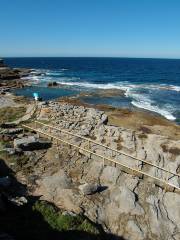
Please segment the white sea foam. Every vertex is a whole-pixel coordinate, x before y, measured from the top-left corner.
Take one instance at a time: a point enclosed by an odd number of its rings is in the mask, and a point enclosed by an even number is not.
[[[60,76],[64,74],[61,72],[55,72],[49,71],[51,72],[46,72],[46,75],[51,76]]]
[[[127,82],[120,82],[112,83],[100,84],[85,82],[78,82],[68,81],[71,80],[78,80],[78,78],[71,78],[73,79],[65,78],[61,78],[61,81],[59,81],[60,84],[72,86],[77,86],[85,88],[103,89],[114,89],[125,90],[137,88],[141,88],[153,90],[158,90],[156,89],[163,90],[170,90],[179,92],[180,90],[180,86],[168,85],[149,84],[131,84]]]
[[[101,89],[115,89],[124,90],[125,92],[125,96],[131,99],[131,104],[139,108],[145,109],[159,114],[170,120],[174,120],[177,119],[173,115],[173,106],[164,105],[160,108],[157,103],[151,99],[151,94],[139,93],[140,88],[141,89],[150,90],[154,91],[159,90],[164,90],[180,92],[180,86],[171,85],[165,84],[132,84],[129,82],[125,81],[121,82],[109,83],[99,83],[101,84],[80,81],[80,78],[72,77],[68,77],[62,76],[64,71],[69,70],[67,69],[60,69],[56,71],[50,70],[41,70],[41,73],[44,73],[44,75],[37,76],[32,74],[33,75],[28,78],[31,80],[39,82],[43,82],[56,81],[61,84],[69,86],[82,88]],[[59,78],[55,77],[59,75]],[[36,74],[35,72],[32,73]]]
[[[20,78],[23,80],[37,81],[41,80],[39,78],[39,76],[31,75],[28,76]]]
[[[170,85],[172,90],[179,92],[180,92],[180,86],[178,86]]]
[[[76,86],[86,88],[102,89],[118,89],[127,91],[126,90],[130,87],[123,85],[125,86],[121,85],[113,84],[109,83],[105,84],[99,84],[84,82],[75,82],[59,81],[58,83],[65,85],[72,86]]]
[[[65,71],[69,70],[66,68],[61,68],[60,70]]]
[[[140,108],[154,112],[155,112],[163,116],[169,120],[174,120],[176,119],[171,112],[171,106],[165,106],[168,108],[166,109],[164,105],[164,108],[162,108],[158,107],[153,100],[152,100],[146,95],[135,93],[130,90],[129,89],[126,93],[126,96],[130,97],[134,100],[131,101],[132,105],[136,106],[136,107]]]

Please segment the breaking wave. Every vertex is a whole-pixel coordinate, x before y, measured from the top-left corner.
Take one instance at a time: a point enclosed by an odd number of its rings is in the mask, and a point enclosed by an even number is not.
[[[156,103],[152,100],[147,95],[139,94],[131,92],[131,90],[128,90],[125,95],[131,98],[132,98],[131,104],[135,106],[136,107],[144,109],[150,111],[155,112],[165,117],[166,119],[175,121],[176,119],[175,115],[174,117],[173,115],[171,111],[172,111],[172,107],[170,106],[158,107]]]
[[[41,69],[41,75],[39,70],[32,70],[32,74],[28,77],[24,77],[23,79],[30,79],[37,84],[45,82],[55,81],[60,84],[74,88],[83,89],[101,89],[105,90],[112,89],[116,89],[124,91],[125,97],[130,101],[133,106],[153,112],[155,112],[161,115],[170,120],[176,120],[176,117],[173,115],[176,109],[174,109],[172,104],[159,104],[159,102],[152,97],[155,92],[160,91],[172,91],[176,94],[175,92],[180,92],[180,86],[164,84],[139,83],[133,83],[126,81],[117,82],[111,83],[95,83],[81,80],[81,78],[77,77],[72,77],[65,74],[68,69],[63,68],[58,70],[45,70]]]

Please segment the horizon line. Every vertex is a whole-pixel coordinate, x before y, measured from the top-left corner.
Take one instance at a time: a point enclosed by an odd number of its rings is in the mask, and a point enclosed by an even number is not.
[[[133,57],[119,56],[7,56],[3,57],[4,56],[0,57],[0,59],[11,58],[117,58],[134,59],[157,59],[174,60],[180,60],[180,57],[176,58],[170,57],[135,57],[131,56]]]

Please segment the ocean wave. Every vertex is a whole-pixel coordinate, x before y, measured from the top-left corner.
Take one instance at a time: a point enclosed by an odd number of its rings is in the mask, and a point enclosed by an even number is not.
[[[102,89],[114,89],[125,90],[125,91],[130,87],[122,86],[118,85],[109,83],[105,84],[99,84],[84,82],[70,82],[62,81],[58,81],[59,84],[71,86],[76,86],[86,88]]]
[[[170,110],[171,106],[167,106],[167,110],[164,105],[163,109],[162,107],[158,107],[153,100],[152,100],[146,95],[135,93],[130,91],[129,89],[126,93],[127,96],[132,98],[131,104],[135,106],[136,107],[140,108],[153,112],[155,112],[165,117],[166,119],[171,120],[176,120],[176,117],[174,117]]]
[[[50,76],[60,76],[64,74],[61,72],[46,72],[45,75]]]
[[[180,86],[169,85],[147,84],[131,84],[127,82],[123,82],[109,83],[99,84],[87,82],[74,82],[69,81],[71,79],[67,78],[66,79],[68,81],[63,81],[64,79],[61,79],[61,80],[57,82],[64,85],[75,86],[77,86],[85,88],[104,89],[115,89],[126,90],[124,91],[131,89],[143,89],[143,88],[148,90],[170,90],[179,92],[180,90]],[[72,78],[71,80],[76,80],[79,78]]]
[[[37,81],[41,80],[40,79],[40,77],[35,75],[28,75],[30,76],[21,77],[22,80]]]
[[[64,68],[59,69],[62,71],[66,71],[70,69]]]
[[[152,99],[154,94],[158,94],[157,90],[158,91],[173,91],[180,92],[180,86],[178,86],[167,84],[140,83],[133,83],[126,81],[122,81],[111,83],[94,83],[86,81],[81,81],[81,79],[77,77],[71,77],[63,76],[63,72],[69,69],[61,69],[57,70],[41,70],[42,75],[36,75],[35,70],[32,75],[26,78],[31,80],[35,82],[46,82],[55,81],[60,84],[72,87],[86,89],[104,89],[102,90],[114,89],[123,90],[125,95],[130,100],[131,104],[139,108],[151,111],[151,112],[155,112],[161,115],[170,120],[175,120],[176,118],[174,115],[174,110],[172,105],[168,106],[167,104],[163,104],[160,107],[158,102]]]
[[[170,85],[171,89],[175,91],[180,92],[180,86],[178,86]]]

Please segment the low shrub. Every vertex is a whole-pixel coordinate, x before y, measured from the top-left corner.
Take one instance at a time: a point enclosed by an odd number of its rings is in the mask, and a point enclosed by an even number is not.
[[[86,232],[95,234],[99,234],[99,231],[96,226],[89,221],[88,219],[83,216],[79,215],[76,215],[62,214],[62,212],[54,207],[54,206],[44,201],[38,201],[34,204],[33,209],[35,211],[37,211],[41,213],[44,219],[54,230],[61,231],[76,230],[80,230]]]

